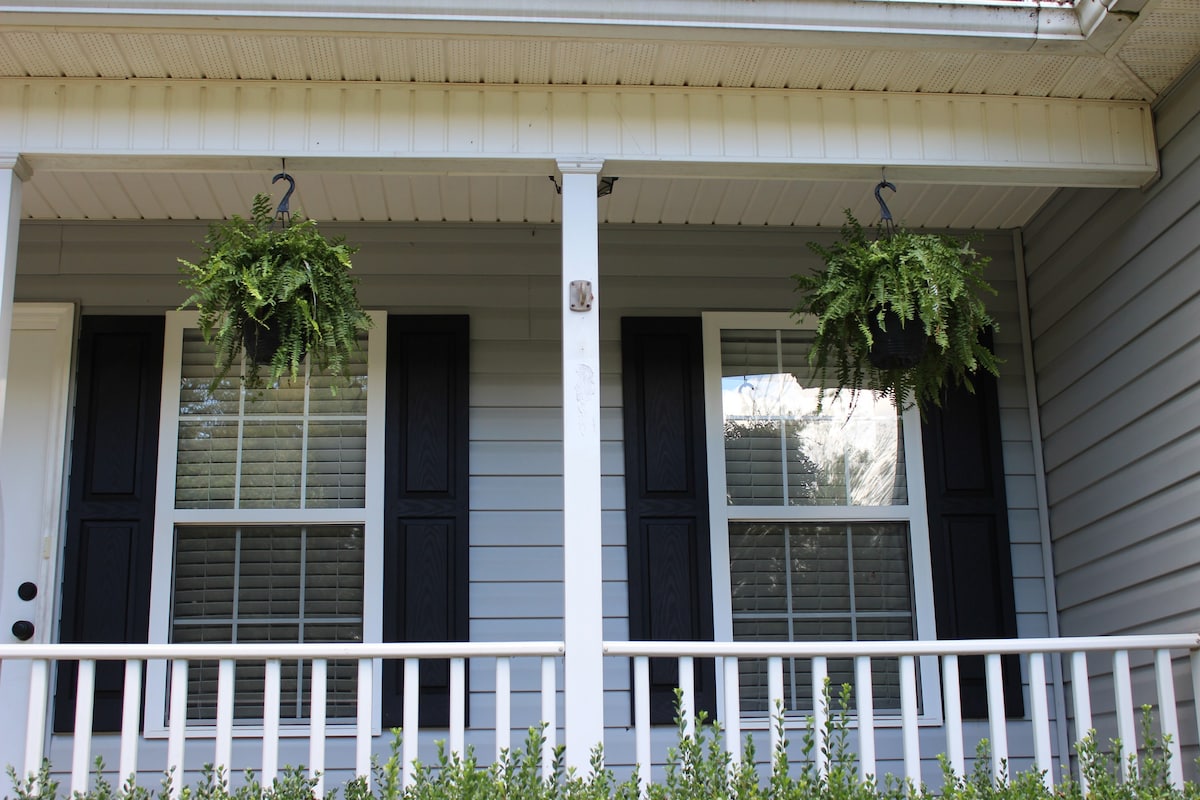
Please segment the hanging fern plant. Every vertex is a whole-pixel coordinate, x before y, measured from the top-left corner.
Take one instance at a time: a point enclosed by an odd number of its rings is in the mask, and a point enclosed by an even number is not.
[[[900,408],[916,403],[923,412],[932,405],[939,406],[946,387],[962,385],[974,392],[972,378],[980,368],[996,376],[998,359],[979,339],[985,329],[996,326],[984,303],[984,296],[997,293],[981,276],[990,259],[978,254],[969,243],[943,234],[917,233],[901,227],[869,239],[862,226],[847,209],[840,240],[828,249],[812,241],[807,246],[824,260],[825,267],[812,274],[794,276],[801,298],[793,313],[815,317],[816,335],[809,358],[820,379],[836,382],[836,394],[846,389],[853,397],[865,389],[893,399]],[[880,336],[896,332],[897,325],[910,333],[914,325],[925,349],[908,362],[894,360],[872,363],[872,349],[878,357]]]
[[[205,341],[215,349],[215,377],[210,388],[215,388],[240,361],[246,344],[277,337],[279,344],[273,353],[246,359],[245,384],[254,389],[288,376],[293,382],[302,377],[306,356],[314,368],[341,378],[361,333],[372,325],[356,296],[357,280],[350,275],[352,253],[358,251],[339,238],[327,239],[318,230],[314,220],[296,216],[289,226],[276,226],[270,197],[262,192],[254,197],[249,220],[236,215],[229,220],[211,225],[201,248],[203,257],[196,262],[179,259],[185,277],[180,283],[193,292],[180,308],[196,307],[199,313],[198,324]],[[265,381],[260,368],[270,367]]]

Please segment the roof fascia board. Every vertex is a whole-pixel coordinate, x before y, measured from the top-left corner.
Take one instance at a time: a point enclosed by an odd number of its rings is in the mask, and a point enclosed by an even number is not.
[[[844,178],[878,174],[879,167],[911,180],[1041,186],[1141,186],[1158,170],[1150,108],[1142,103],[1011,97],[825,91],[553,86],[482,89],[476,85],[286,82],[25,79],[0,81],[0,151],[24,154],[34,168],[109,169],[122,158],[127,169],[204,168],[206,164],[261,169],[261,161],[339,165],[338,170],[495,174],[539,170],[566,157],[597,157],[613,168],[647,176]]]
[[[1029,0],[958,0],[949,3],[926,0],[768,0],[732,5],[721,0],[661,0],[651,5],[637,0],[532,0],[522,4],[522,13],[497,13],[494,3],[481,0],[456,4],[454,12],[448,14],[444,0],[410,0],[401,4],[372,0],[341,4],[333,11],[326,0],[225,0],[221,5],[174,1],[126,0],[119,5],[94,0],[75,0],[67,2],[0,3],[0,11],[9,27],[41,26],[144,30],[148,29],[372,32],[429,35],[508,36],[709,41],[784,44],[828,43],[836,35],[838,45],[904,47],[972,47],[992,50],[1069,49],[1086,43],[1078,10],[1058,3]]]

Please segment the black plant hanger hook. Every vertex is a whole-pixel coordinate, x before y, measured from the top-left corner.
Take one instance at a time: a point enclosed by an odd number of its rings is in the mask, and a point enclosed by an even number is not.
[[[294,178],[285,172],[281,172],[272,178],[272,185],[282,179],[288,182],[289,187],[278,205],[276,213],[276,220],[280,221],[284,227],[288,226],[291,220],[290,207],[290,199],[295,189],[296,183]]]
[[[894,192],[898,192],[896,186],[890,182],[886,180],[886,173],[879,184],[875,188],[874,195],[880,207],[881,221],[881,226],[886,235],[890,237],[895,231],[895,225],[892,214],[885,201],[881,195],[881,191],[886,188]]]

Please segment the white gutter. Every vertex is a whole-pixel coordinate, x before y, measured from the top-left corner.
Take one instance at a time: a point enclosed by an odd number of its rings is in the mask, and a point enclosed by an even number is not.
[[[735,4],[722,0],[572,0],[568,3],[554,0],[477,0],[460,3],[448,14],[444,0],[410,0],[400,3],[372,0],[338,4],[334,10],[326,0],[225,0],[219,3],[202,3],[197,0],[126,0],[118,5],[92,0],[50,1],[41,3],[0,3],[0,19],[6,27],[40,26],[143,29],[147,28],[357,31],[383,33],[530,36],[552,36],[574,38],[642,38],[785,44],[821,43],[829,46],[833,34],[838,46],[867,46],[887,42],[888,47],[939,47],[1056,51],[1088,47],[1077,9],[1057,3],[1026,0],[804,0],[765,0]]]

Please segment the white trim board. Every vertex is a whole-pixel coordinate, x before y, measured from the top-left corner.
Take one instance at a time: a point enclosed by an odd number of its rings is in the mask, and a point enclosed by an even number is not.
[[[0,82],[0,153],[22,153],[35,171],[276,170],[284,157],[290,169],[404,173],[549,175],[560,159],[604,159],[606,173],[634,177],[676,177],[877,179],[883,166],[892,180],[1036,186],[1140,186],[1155,178],[1158,166],[1150,108],[1145,103],[1063,99],[820,91],[647,87],[448,87],[432,84],[370,84],[23,79]]]

